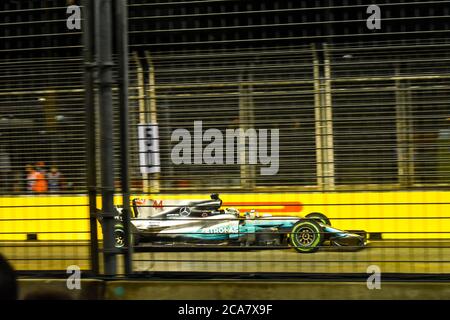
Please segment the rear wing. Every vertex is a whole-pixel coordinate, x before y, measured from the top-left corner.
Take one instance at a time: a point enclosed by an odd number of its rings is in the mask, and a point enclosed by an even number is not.
[[[134,218],[149,218],[161,216],[167,214],[171,214],[178,213],[179,210],[183,208],[189,208],[191,212],[200,211],[212,211],[219,210],[222,205],[222,200],[220,199],[218,194],[211,194],[210,200],[166,200],[144,199],[140,199],[138,198],[132,199],[132,214]]]

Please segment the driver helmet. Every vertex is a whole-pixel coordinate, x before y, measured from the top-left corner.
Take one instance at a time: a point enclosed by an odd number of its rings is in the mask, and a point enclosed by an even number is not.
[[[253,209],[248,212],[246,212],[246,218],[248,219],[252,219],[256,218],[257,215],[256,210]]]
[[[228,214],[232,214],[236,216],[237,217],[239,217],[240,213],[238,209],[234,208],[226,208],[226,213]]]

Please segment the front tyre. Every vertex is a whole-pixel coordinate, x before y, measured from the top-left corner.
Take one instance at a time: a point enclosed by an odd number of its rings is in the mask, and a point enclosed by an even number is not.
[[[305,218],[314,220],[321,223],[326,225],[331,226],[331,223],[329,218],[325,215],[321,213],[317,212],[312,212],[305,216]]]
[[[322,228],[316,221],[312,220],[299,220],[293,227],[290,234],[290,241],[295,250],[301,253],[312,253],[317,251],[320,247],[324,240],[324,236]]]

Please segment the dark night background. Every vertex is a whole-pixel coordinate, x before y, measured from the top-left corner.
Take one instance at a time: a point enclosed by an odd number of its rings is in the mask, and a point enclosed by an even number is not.
[[[273,45],[295,45],[322,42],[388,41],[398,39],[445,38],[449,30],[449,6],[447,1],[407,1],[403,0],[389,1],[384,0],[376,1],[322,0],[318,1],[304,0],[194,1],[160,1],[129,0],[129,8],[130,50],[148,48],[160,51],[191,49],[259,47]],[[67,0],[22,1],[5,0],[0,3],[1,19],[0,38],[0,50],[2,58],[32,57],[53,55],[60,56],[76,55],[80,53],[80,33],[67,30],[65,26]],[[366,7],[372,3],[380,6],[382,14],[382,30],[368,30],[366,26]],[[9,15],[8,10],[23,10]],[[32,27],[25,22],[33,21]],[[39,8],[49,8],[45,10],[35,10]],[[75,4],[80,1],[68,1]]]

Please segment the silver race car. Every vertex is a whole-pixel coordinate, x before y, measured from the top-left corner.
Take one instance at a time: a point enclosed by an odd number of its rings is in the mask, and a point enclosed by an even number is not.
[[[355,248],[364,247],[367,242],[366,231],[346,231],[333,228],[329,219],[321,213],[310,213],[303,218],[292,216],[278,216],[274,217],[268,214],[259,214],[254,209],[242,214],[235,208],[222,208],[222,201],[217,194],[212,194],[209,200],[167,200],[161,201],[133,199],[132,204],[131,233],[133,245],[137,246],[139,243],[146,242],[154,246],[164,246],[187,245],[192,247],[207,246],[254,246],[260,248],[286,247],[290,246],[301,253],[311,253],[326,245],[331,246],[343,246]],[[118,214],[116,218],[115,233],[116,247],[120,248],[125,246],[125,234],[122,221],[121,208],[117,207]]]

